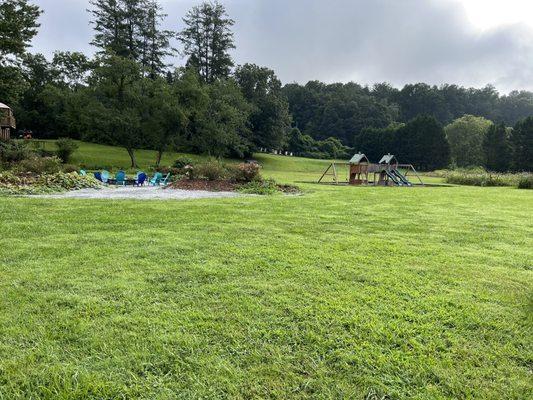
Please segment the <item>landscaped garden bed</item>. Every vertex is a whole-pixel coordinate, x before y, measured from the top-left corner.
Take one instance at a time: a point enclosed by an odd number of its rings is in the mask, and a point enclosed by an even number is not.
[[[166,188],[173,189],[190,190],[239,192],[243,193],[265,195],[279,193],[299,193],[299,189],[295,186],[289,185],[281,185],[270,179],[264,179],[260,173],[261,166],[255,162],[250,162],[238,164],[226,164],[216,160],[212,160],[194,165],[191,163],[184,164],[181,160],[176,160],[174,167],[177,172],[175,180]]]
[[[88,176],[81,176],[77,173],[55,172],[57,173],[34,174],[28,173],[16,174],[10,171],[0,172],[0,194],[15,195],[23,195],[46,194],[58,192],[91,188],[96,189],[102,186],[95,178]]]
[[[100,183],[91,176],[82,176],[77,173],[77,167],[66,163],[68,161],[73,148],[65,149],[69,144],[68,140],[63,140],[66,144],[59,147],[58,153],[62,158],[52,155],[43,155],[29,148],[25,142],[9,141],[0,143],[0,188],[0,194],[9,195],[26,195],[43,194],[91,188],[100,188]]]

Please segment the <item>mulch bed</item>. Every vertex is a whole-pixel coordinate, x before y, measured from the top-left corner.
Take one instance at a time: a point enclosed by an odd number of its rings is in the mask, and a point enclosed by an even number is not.
[[[191,190],[214,191],[224,191],[229,192],[236,191],[239,186],[237,183],[226,181],[219,181],[197,180],[184,179],[172,183],[166,187],[173,189]]]

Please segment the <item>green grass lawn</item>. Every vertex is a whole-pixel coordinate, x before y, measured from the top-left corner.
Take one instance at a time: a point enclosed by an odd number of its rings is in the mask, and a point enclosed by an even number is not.
[[[512,188],[445,187],[409,188],[337,187],[302,183],[303,196],[279,196],[187,201],[122,201],[0,198],[0,399],[196,399],[200,398],[359,399],[388,397],[392,399],[531,399],[533,356],[533,193]],[[258,156],[266,174],[288,182],[314,180],[328,162],[271,156]],[[87,144],[95,153],[78,152],[77,160],[99,159],[107,149]],[[111,165],[124,156],[109,154]],[[147,152],[143,162],[151,162]]]

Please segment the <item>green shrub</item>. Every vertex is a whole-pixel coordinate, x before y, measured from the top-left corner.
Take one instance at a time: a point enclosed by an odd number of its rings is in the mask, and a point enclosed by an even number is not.
[[[63,163],[68,163],[70,160],[72,155],[80,146],[73,140],[69,138],[61,138],[56,141],[57,148],[58,148],[57,152],[57,156],[61,159]]]
[[[228,167],[228,172],[231,180],[235,182],[244,183],[250,182],[256,180],[260,180],[260,170],[261,166],[257,163],[242,163],[237,165]]]
[[[62,171],[66,173],[78,172],[79,171],[79,167],[77,165],[71,164],[64,164],[62,167]]]
[[[198,165],[193,168],[197,177],[202,179],[206,179],[210,181],[222,180],[228,175],[227,170],[223,163],[217,160],[210,160]]]
[[[173,166],[175,168],[180,169],[184,169],[187,165],[192,166],[194,165],[193,161],[189,158],[185,157],[180,157],[174,161]]]
[[[479,168],[474,169],[465,169],[450,171],[447,172],[445,176],[445,182],[453,184],[473,186],[480,186],[484,187],[493,186],[515,186],[518,181],[518,176],[511,174],[499,174],[489,173]]]
[[[270,179],[264,180],[255,180],[248,183],[240,187],[239,192],[247,194],[270,195],[280,192],[280,190],[277,184],[274,180]]]
[[[58,173],[61,169],[61,160],[56,157],[33,157],[21,161],[15,166],[15,170],[19,172],[25,173],[25,172],[37,174],[52,173]]]
[[[0,141],[0,163],[7,165],[19,162],[28,158],[32,156],[33,152],[29,149],[26,142],[22,141],[9,140],[7,141]]]
[[[517,187],[520,189],[533,189],[533,174],[529,173],[531,174],[522,174],[519,179]]]

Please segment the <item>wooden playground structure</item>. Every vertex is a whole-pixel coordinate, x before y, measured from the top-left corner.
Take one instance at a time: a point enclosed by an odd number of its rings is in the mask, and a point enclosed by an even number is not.
[[[12,111],[10,107],[0,102],[0,140],[9,140],[11,137],[11,131],[16,128],[16,122]]]
[[[366,155],[360,153],[356,153],[349,162],[332,162],[317,182],[320,183],[329,183],[323,181],[328,177],[332,179],[331,183],[339,185],[344,184],[352,185],[356,186],[361,185],[388,186],[406,186],[410,187],[416,185],[425,185],[412,164],[400,164],[394,155],[388,154],[382,157],[378,164],[370,163]],[[409,178],[415,176],[419,183],[412,183]],[[341,178],[342,169],[346,172],[346,176]]]

